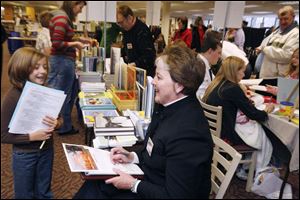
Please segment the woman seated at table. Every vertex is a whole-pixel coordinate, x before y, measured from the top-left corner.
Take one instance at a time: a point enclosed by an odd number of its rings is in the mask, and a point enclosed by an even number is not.
[[[268,113],[273,111],[274,105],[270,104],[266,105],[265,111],[261,111],[255,108],[255,107],[249,99],[241,88],[239,84],[240,80],[244,77],[244,72],[246,68],[245,64],[243,60],[237,57],[233,56],[229,56],[223,61],[220,69],[215,78],[207,88],[202,100],[208,104],[215,106],[222,106],[223,109],[221,137],[223,139],[232,145],[249,144],[248,140],[247,142],[242,140],[246,138],[241,138],[235,129],[237,122],[238,111],[240,111],[248,118],[255,121],[260,122],[265,122],[268,118]],[[266,155],[269,159],[262,160],[258,160],[261,166],[257,165],[257,168],[265,167],[269,162],[271,156],[270,152]],[[261,149],[262,154],[265,147],[264,144],[265,142],[261,140],[262,137],[255,137],[258,139],[260,138],[260,141],[255,141],[260,143],[260,148],[254,145],[254,149],[255,148]],[[260,132],[256,135],[261,134],[265,134]]]
[[[205,66],[203,62],[199,61],[193,51],[187,47],[172,46],[165,49],[163,53],[156,59],[156,73],[152,83],[155,90],[155,101],[157,105],[154,110],[144,143],[143,147],[140,151],[130,152],[120,147],[113,148],[111,151],[111,160],[115,163],[138,163],[144,172],[144,176],[143,180],[138,180],[126,173],[119,170],[114,171],[120,175],[109,179],[104,182],[99,180],[91,181],[86,181],[74,198],[85,199],[119,199],[123,198],[132,199],[174,199],[172,198],[191,199],[198,198],[208,199],[211,188],[211,163],[213,152],[213,143],[209,129],[208,123],[205,117],[201,106],[195,94],[200,85],[203,81],[205,73]]]
[[[291,58],[291,63],[290,61],[289,69],[286,74],[286,78],[295,79],[299,79],[299,48],[295,50]],[[278,87],[269,85],[267,85],[266,89],[268,90],[266,91],[276,96],[278,92]]]

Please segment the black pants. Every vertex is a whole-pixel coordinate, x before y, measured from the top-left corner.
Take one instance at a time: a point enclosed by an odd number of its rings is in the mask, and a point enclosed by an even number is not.
[[[110,184],[105,184],[105,182],[101,180],[89,180],[84,182],[84,183],[79,190],[72,199],[138,199],[139,197],[135,194],[133,193],[129,190],[119,190],[112,185]]]

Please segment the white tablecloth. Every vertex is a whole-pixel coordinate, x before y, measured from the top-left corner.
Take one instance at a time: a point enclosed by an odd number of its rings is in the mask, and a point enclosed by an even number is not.
[[[290,151],[292,155],[290,163],[290,171],[298,170],[299,168],[299,125],[297,125],[291,122],[289,122],[287,117],[284,117],[273,114],[269,114],[269,119],[265,124],[287,147]]]

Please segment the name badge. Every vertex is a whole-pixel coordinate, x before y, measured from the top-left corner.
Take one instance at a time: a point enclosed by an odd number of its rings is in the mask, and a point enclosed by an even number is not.
[[[127,49],[133,49],[133,47],[132,43],[127,43]]]
[[[151,158],[152,150],[154,145],[150,137],[149,138],[147,143],[147,147],[146,148],[149,155]]]

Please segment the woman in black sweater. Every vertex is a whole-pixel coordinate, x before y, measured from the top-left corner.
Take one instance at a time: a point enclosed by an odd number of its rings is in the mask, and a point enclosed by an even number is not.
[[[273,111],[274,107],[273,105],[267,105],[264,111],[257,110],[250,100],[247,97],[239,85],[240,80],[244,77],[244,72],[246,68],[245,64],[243,60],[239,58],[234,56],[230,56],[223,61],[222,66],[214,79],[207,89],[202,99],[202,100],[208,104],[216,106],[222,106],[223,109],[222,124],[221,138],[233,145],[245,144],[236,132],[235,130],[236,118],[238,109],[242,111],[249,119],[255,120],[259,122],[265,122],[268,118],[268,112]]]

